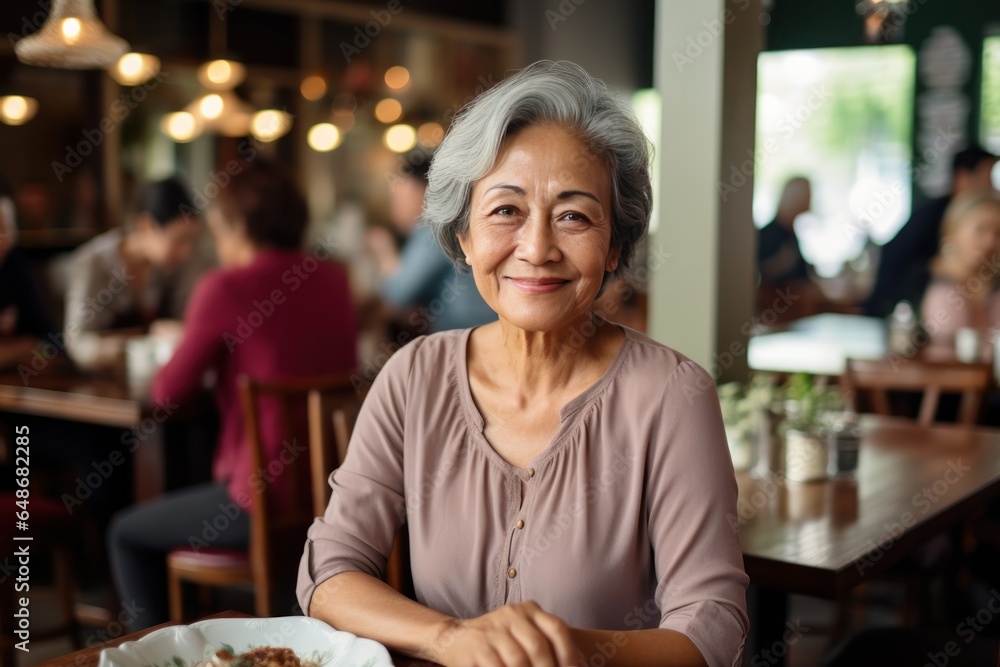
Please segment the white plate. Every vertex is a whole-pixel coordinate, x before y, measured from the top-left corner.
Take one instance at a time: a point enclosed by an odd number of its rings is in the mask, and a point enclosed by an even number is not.
[[[306,667],[392,667],[392,661],[386,648],[374,641],[357,637],[350,633],[337,631],[321,621],[306,617],[281,617],[265,619],[211,619],[184,626],[174,626],[155,631],[138,640],[101,651],[99,667],[206,667],[219,648],[231,648],[233,653],[239,654],[258,646],[286,647],[292,649]]]

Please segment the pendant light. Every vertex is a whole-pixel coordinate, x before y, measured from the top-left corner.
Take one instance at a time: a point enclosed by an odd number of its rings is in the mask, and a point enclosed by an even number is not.
[[[122,56],[108,71],[111,77],[122,86],[138,86],[155,77],[160,71],[161,62],[159,58],[150,54],[130,52]]]
[[[18,95],[9,95],[0,97],[0,122],[8,125],[15,126],[23,125],[32,119],[37,114],[38,103],[36,99],[29,97]]]
[[[18,41],[14,46],[19,61],[29,65],[73,69],[103,69],[114,65],[129,49],[128,43],[123,39],[111,33],[97,17],[92,0],[53,0],[49,15],[39,31]]]

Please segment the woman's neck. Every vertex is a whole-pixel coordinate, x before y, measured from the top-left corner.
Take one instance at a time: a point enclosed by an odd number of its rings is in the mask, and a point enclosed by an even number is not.
[[[259,254],[261,249],[257,246],[249,241],[246,241],[237,249],[234,264],[237,266],[246,266],[252,263]]]
[[[573,323],[556,331],[540,332],[526,331],[501,318],[492,333],[496,337],[489,349],[500,351],[490,365],[516,386],[544,395],[566,387],[578,379],[592,381],[595,369],[603,372],[609,357],[613,357],[619,346],[623,335],[617,328],[590,311]]]

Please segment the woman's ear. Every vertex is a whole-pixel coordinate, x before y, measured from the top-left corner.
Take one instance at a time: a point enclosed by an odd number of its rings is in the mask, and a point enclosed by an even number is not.
[[[456,237],[465,256],[465,263],[471,266],[472,263],[471,258],[471,244],[469,244],[468,240],[464,235],[460,233],[456,233]]]
[[[616,270],[619,262],[621,251],[621,247],[612,247],[609,251],[605,268],[606,272],[612,272]]]

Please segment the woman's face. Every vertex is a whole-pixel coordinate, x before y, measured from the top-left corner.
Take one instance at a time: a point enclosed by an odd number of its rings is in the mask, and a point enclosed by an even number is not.
[[[477,287],[486,301],[501,318],[527,331],[550,331],[569,326],[588,313],[600,289],[605,273],[616,269],[619,251],[611,246],[612,218],[612,188],[610,171],[604,161],[593,154],[581,140],[558,124],[544,123],[527,127],[505,140],[493,170],[475,184],[471,198],[469,228],[459,239],[470,263]]]
[[[969,211],[959,224],[952,236],[951,241],[957,259],[964,268],[973,272],[992,259],[1000,250],[1000,206],[993,204],[982,204]]]

